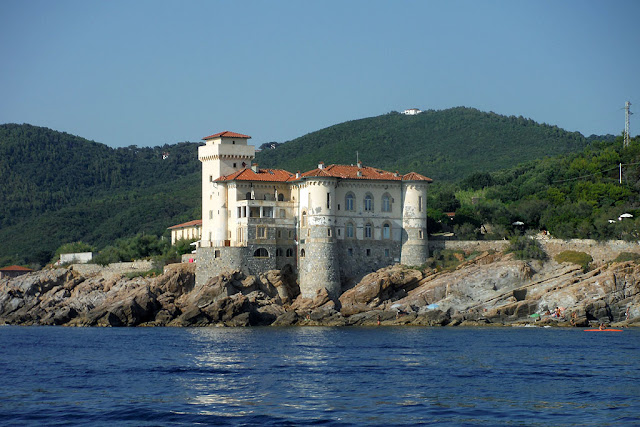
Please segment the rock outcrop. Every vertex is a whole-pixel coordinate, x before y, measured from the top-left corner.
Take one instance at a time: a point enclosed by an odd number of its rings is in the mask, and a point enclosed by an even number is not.
[[[84,275],[72,268],[44,270],[13,278],[0,280],[0,324],[88,326],[195,326],[316,325],[337,326],[360,325],[416,325],[433,326],[526,324],[576,326],[585,326],[594,323],[640,326],[640,265],[630,262],[601,265],[586,273],[577,265],[518,261],[508,255],[485,253],[451,271],[416,270],[400,265],[391,266],[365,276],[357,285],[333,300],[324,288],[312,298],[302,298],[291,271],[270,271],[258,276],[245,276],[237,270],[212,278],[203,286],[195,286],[193,263],[170,265],[162,276],[151,278],[94,273]]]

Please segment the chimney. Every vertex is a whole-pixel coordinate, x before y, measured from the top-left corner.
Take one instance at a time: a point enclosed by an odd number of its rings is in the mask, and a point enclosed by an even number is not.
[[[253,163],[251,167],[251,168],[254,173],[258,173],[259,169],[258,168],[258,163]]]
[[[394,177],[398,177],[398,171],[395,171],[394,173]]]
[[[324,170],[324,164],[323,162],[319,162],[318,165],[318,169],[322,170],[323,168]]]
[[[300,171],[297,171],[296,174],[296,179],[299,179],[300,177]]]
[[[362,168],[362,162],[360,161],[357,162],[357,167],[360,168]]]

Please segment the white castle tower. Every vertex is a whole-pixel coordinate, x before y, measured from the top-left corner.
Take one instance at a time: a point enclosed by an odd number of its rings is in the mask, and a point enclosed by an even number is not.
[[[215,180],[224,175],[228,175],[251,165],[251,161],[255,158],[255,146],[247,144],[251,136],[225,131],[202,138],[207,144],[198,148],[198,157],[202,164],[202,234],[201,247],[224,246],[223,241],[227,239],[228,212],[226,186],[222,185],[216,185]]]

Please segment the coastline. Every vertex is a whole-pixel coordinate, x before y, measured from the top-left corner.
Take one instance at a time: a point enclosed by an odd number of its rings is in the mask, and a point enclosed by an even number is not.
[[[343,292],[338,299],[331,299],[326,289],[321,289],[314,298],[302,298],[296,281],[285,272],[275,270],[256,276],[246,277],[238,271],[222,274],[197,287],[194,264],[175,264],[167,266],[163,275],[155,277],[131,277],[97,269],[69,268],[48,269],[0,281],[0,324],[116,327],[121,326],[157,327],[250,326],[386,326],[579,327],[593,327],[602,323],[615,328],[640,326],[640,266],[633,262],[607,263],[585,272],[578,265],[519,261],[507,254],[486,252],[449,271],[421,270],[400,265],[391,266],[365,276],[359,283]]]

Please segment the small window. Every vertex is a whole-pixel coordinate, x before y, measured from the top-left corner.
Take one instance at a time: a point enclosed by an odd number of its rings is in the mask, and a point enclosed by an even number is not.
[[[341,229],[339,228],[338,227],[337,232],[338,237],[342,236],[341,235]]]
[[[353,255],[353,248],[348,248],[347,251],[348,256],[352,257]]]
[[[332,233],[331,228],[328,228],[327,231],[327,236],[330,237],[332,236]]]
[[[286,218],[286,210],[284,209],[280,209],[280,218]]]
[[[345,198],[345,210],[348,211],[354,211],[354,207],[355,203],[354,204],[355,198],[355,197],[353,193],[348,193]]]
[[[367,257],[371,256],[371,249],[367,248],[366,251],[366,255]]]
[[[347,223],[346,228],[346,237],[349,238],[353,238],[354,236],[354,225],[351,223]]]
[[[418,231],[419,239],[423,239],[424,238],[423,235],[423,230],[421,229]]]
[[[303,211],[302,214],[301,225],[302,227],[306,227],[307,225],[307,220],[306,215],[307,215],[306,211]]]
[[[371,194],[367,194],[365,197],[364,202],[364,210],[370,212],[374,210],[373,200],[373,196]]]
[[[256,237],[259,239],[265,239],[267,235],[266,228],[267,227],[262,226],[258,226],[256,230]]]
[[[383,239],[390,239],[390,231],[391,229],[390,224],[386,223],[383,226]]]
[[[209,181],[212,182],[213,182],[213,177],[211,174],[209,177]]]
[[[303,258],[305,257],[305,250],[303,249],[301,249],[300,253],[300,257]]]
[[[247,200],[251,200],[251,192],[247,192],[245,196],[246,201]]]
[[[213,210],[210,210],[209,213],[209,219],[213,219]]]
[[[372,237],[372,227],[371,223],[366,223],[364,229],[364,238],[371,239]]]
[[[391,199],[389,195],[385,193],[382,198],[382,211],[385,212],[391,212]]]
[[[220,258],[220,250],[215,250],[214,253],[214,258]]]
[[[331,208],[331,203],[330,192],[327,192],[326,206],[328,210],[329,209]]]
[[[254,257],[259,258],[268,258],[269,256],[269,255],[268,251],[264,248],[258,248],[254,253]]]
[[[284,194],[280,193],[278,195],[278,201],[284,201]]]
[[[384,255],[385,257],[389,257],[390,256],[390,252],[389,249],[384,249]]]
[[[237,167],[237,163],[233,163],[233,168],[236,168]]]
[[[418,198],[418,206],[419,212],[422,212],[423,210],[423,198],[424,197],[420,196]]]
[[[293,249],[289,248],[290,249],[287,249],[286,253],[286,257],[293,257]]]
[[[283,231],[279,230],[277,232],[277,238],[281,238],[282,236],[282,232]]]
[[[277,248],[276,251],[276,255],[277,257],[281,257],[283,254],[283,250],[281,248]]]

